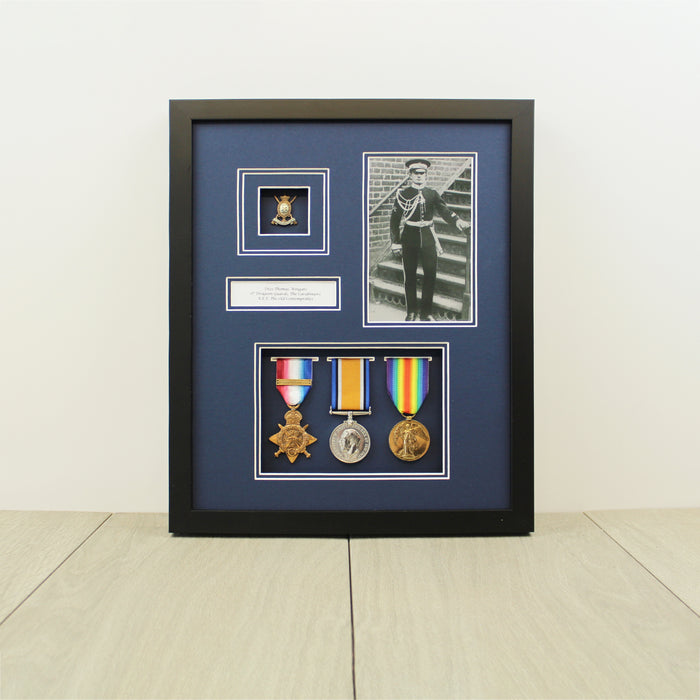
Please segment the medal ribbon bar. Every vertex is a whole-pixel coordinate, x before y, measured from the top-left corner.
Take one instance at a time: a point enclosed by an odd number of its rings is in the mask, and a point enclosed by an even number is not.
[[[428,392],[429,386],[429,365],[430,357],[384,357],[387,364],[387,388],[394,404],[401,414],[413,416],[418,412]]]
[[[311,357],[281,358],[270,358],[277,363],[276,370],[276,385],[285,402],[289,406],[297,406],[303,402],[312,384],[312,376],[313,362],[319,359]]]
[[[369,392],[369,362],[374,361],[374,357],[328,357],[328,361],[332,363],[331,373],[332,379],[331,414],[343,414],[347,413],[359,415],[371,415]]]

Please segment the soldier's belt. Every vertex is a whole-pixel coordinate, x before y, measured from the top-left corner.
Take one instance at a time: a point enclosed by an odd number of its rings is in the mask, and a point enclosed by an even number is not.
[[[410,221],[406,221],[405,224],[410,226],[422,228],[423,227],[428,227],[433,225],[433,220],[429,220],[431,221],[416,221],[418,222]]]

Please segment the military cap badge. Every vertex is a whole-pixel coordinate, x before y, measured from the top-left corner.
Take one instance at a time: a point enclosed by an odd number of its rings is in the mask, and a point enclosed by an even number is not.
[[[275,196],[275,200],[278,202],[277,207],[277,214],[271,221],[271,225],[279,225],[283,226],[290,225],[295,225],[299,222],[292,216],[292,204],[295,200],[296,196],[290,199],[289,195],[283,195],[280,197]]]

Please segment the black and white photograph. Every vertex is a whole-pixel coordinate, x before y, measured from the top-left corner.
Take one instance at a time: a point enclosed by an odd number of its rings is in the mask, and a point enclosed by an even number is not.
[[[411,324],[476,325],[476,153],[387,153],[365,153],[365,207],[366,323],[382,325]]]

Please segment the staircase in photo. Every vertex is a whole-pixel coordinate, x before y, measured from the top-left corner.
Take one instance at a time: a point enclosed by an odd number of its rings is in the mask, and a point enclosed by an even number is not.
[[[433,307],[433,315],[437,321],[472,321],[471,285],[472,267],[471,262],[472,226],[457,234],[437,215],[434,220],[435,231],[444,253],[439,257]],[[391,256],[390,244],[385,241],[377,262],[370,268],[370,296],[371,302],[405,309],[405,302],[403,283],[404,277],[401,256]],[[439,192],[450,209],[465,221],[471,224],[472,194],[472,171],[471,163],[460,171],[457,176],[452,175],[445,185],[436,188],[432,182],[428,184]],[[370,226],[372,231],[374,217],[386,217],[387,223],[380,226],[388,231],[388,221],[396,190],[406,185],[406,181],[402,181],[383,202],[383,206],[377,206],[370,214]],[[421,298],[423,270],[418,266],[418,298]]]

